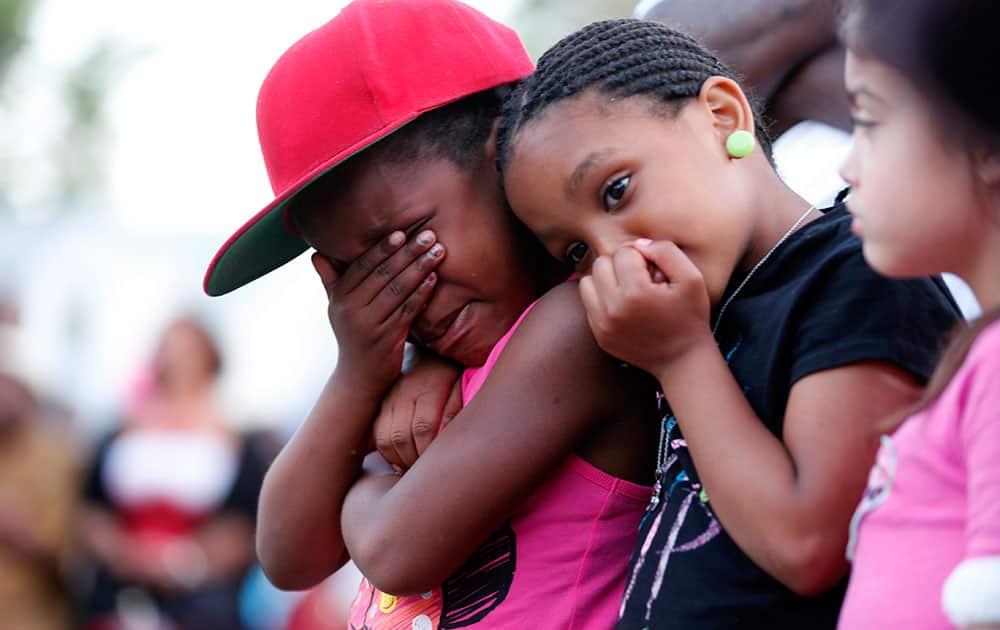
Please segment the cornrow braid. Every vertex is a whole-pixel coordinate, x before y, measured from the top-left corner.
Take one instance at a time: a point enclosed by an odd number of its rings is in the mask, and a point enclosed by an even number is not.
[[[505,102],[498,140],[497,165],[502,177],[514,140],[521,129],[555,103],[594,88],[611,99],[642,95],[650,97],[665,105],[671,113],[677,113],[684,99],[697,97],[705,81],[715,75],[737,80],[734,73],[695,39],[658,22],[632,19],[617,19],[595,22],[564,38],[540,57],[535,73],[523,81]],[[767,157],[771,160],[771,140],[756,106],[752,101],[757,141]]]

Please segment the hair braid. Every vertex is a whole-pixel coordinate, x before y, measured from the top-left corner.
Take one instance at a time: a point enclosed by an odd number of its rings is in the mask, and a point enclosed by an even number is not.
[[[523,81],[505,102],[498,141],[498,166],[502,175],[513,140],[522,128],[553,104],[593,88],[613,99],[645,94],[675,109],[683,99],[697,97],[705,81],[714,75],[735,79],[734,73],[695,39],[658,22],[629,19],[616,19],[593,23],[562,39],[539,59],[535,73]],[[756,105],[752,103],[756,135],[763,152],[770,158],[771,141]]]

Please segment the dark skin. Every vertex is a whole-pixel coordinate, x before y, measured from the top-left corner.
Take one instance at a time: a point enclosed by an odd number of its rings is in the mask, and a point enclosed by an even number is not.
[[[419,593],[438,586],[574,452],[606,472],[631,481],[649,483],[655,455],[654,399],[648,382],[601,352],[590,333],[575,285],[562,285],[545,294],[518,328],[480,393],[463,409],[403,476],[394,475],[375,454],[365,461],[376,416],[385,395],[399,375],[404,343],[410,337],[459,364],[478,365],[545,285],[539,281],[537,245],[525,238],[504,205],[493,168],[495,137],[484,145],[481,162],[466,172],[445,158],[404,165],[362,156],[342,179],[350,184],[317,191],[297,220],[302,235],[318,250],[312,260],[327,292],[331,323],[341,351],[337,366],[309,417],[275,461],[262,488],[257,543],[261,563],[272,582],[283,588],[304,588],[319,582],[351,557],[376,588],[396,594]]]
[[[739,73],[757,96],[763,99],[773,135],[777,136],[803,120],[817,120],[845,130],[850,130],[850,116],[843,98],[843,71],[844,49],[837,39],[836,29],[840,0],[716,0],[708,4],[702,0],[671,0],[658,3],[647,13],[646,18],[662,21],[692,34],[717,53],[724,62]]]
[[[913,376],[897,366],[881,362],[860,362],[807,375],[791,386],[780,438],[770,432],[754,411],[721,354],[711,331],[711,317],[734,273],[746,274],[810,206],[786,188],[760,151],[738,160],[729,157],[724,141],[735,129],[753,130],[753,112],[739,86],[727,78],[712,77],[675,117],[665,117],[642,97],[628,97],[609,104],[604,96],[589,92],[560,101],[521,130],[505,173],[511,207],[540,237],[554,256],[572,257],[584,275],[579,287],[591,327],[602,349],[657,377],[676,417],[718,517],[735,542],[763,569],[799,595],[815,595],[835,585],[848,570],[844,553],[849,522],[876,451],[876,424],[915,401],[921,388]],[[684,147],[684,161],[665,148]],[[747,484],[747,471],[753,471],[754,482]]]

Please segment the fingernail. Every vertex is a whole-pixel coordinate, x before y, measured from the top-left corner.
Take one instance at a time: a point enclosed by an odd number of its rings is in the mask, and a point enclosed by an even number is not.
[[[405,240],[405,234],[400,231],[396,231],[389,235],[388,242],[393,246],[398,246],[402,244]]]
[[[436,280],[436,274],[432,272],[425,278],[424,283],[430,285],[428,284],[433,284]]]
[[[428,251],[428,255],[433,258],[437,258],[443,253],[444,249],[441,244],[436,244]]]
[[[429,245],[433,241],[434,237],[434,232],[427,230],[422,232],[418,235],[416,240],[419,245]]]
[[[647,246],[652,244],[652,240],[645,238],[640,238],[635,241],[635,245],[640,246]]]

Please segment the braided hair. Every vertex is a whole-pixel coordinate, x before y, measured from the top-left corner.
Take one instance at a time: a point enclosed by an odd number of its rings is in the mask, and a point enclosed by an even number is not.
[[[736,80],[734,73],[695,39],[658,22],[632,19],[617,19],[595,22],[564,38],[540,57],[535,73],[526,79],[505,102],[498,142],[497,166],[502,175],[510,156],[513,141],[521,130],[553,104],[594,89],[611,100],[638,95],[646,96],[663,105],[667,114],[676,115],[686,100],[697,97],[705,81],[714,75]],[[755,106],[752,102],[757,140],[767,157],[771,160],[771,140]]]

